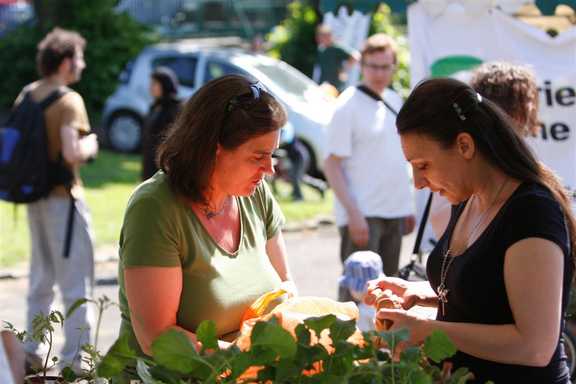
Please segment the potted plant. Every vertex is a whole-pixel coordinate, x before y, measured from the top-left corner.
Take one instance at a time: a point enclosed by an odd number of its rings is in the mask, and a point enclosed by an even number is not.
[[[408,332],[404,330],[389,332],[362,332],[362,342],[350,342],[357,331],[354,320],[341,320],[333,315],[308,318],[297,326],[293,334],[284,329],[274,317],[266,321],[257,322],[251,331],[249,348],[242,350],[236,345],[224,350],[218,348],[214,322],[202,322],[196,332],[202,348],[199,352],[184,334],[176,330],[167,330],[152,343],[152,358],[137,357],[134,351],[130,349],[126,340],[120,339],[114,344],[98,366],[97,371],[101,376],[111,378],[118,377],[127,365],[135,366],[138,376],[143,383],[312,383],[407,383],[458,384],[466,382],[474,377],[465,367],[452,372],[448,363],[441,368],[436,364],[456,353],[456,348],[443,332],[435,332],[420,346],[402,348],[401,343],[408,340]],[[328,348],[318,341],[327,331],[331,340]],[[387,347],[382,349],[377,342],[379,337]]]
[[[57,325],[62,326],[64,321],[64,317],[60,311],[52,311],[47,315],[40,313],[36,315],[32,322],[32,332],[28,333],[24,331],[21,332],[15,329],[11,323],[5,322],[7,330],[12,331],[21,342],[28,340],[32,340],[41,344],[46,344],[48,347],[48,351],[42,363],[42,365],[35,374],[27,376],[24,383],[35,384],[44,384],[62,383],[62,377],[47,374],[56,364],[59,357],[52,356],[55,326]]]
[[[28,375],[25,379],[26,384],[62,384],[79,382],[98,383],[106,382],[96,375],[96,367],[102,357],[98,350],[98,341],[103,312],[113,305],[117,305],[105,295],[97,299],[79,299],[70,307],[65,317],[58,311],[51,311],[48,315],[38,314],[33,321],[33,329],[31,333],[23,331],[18,331],[10,322],[5,322],[5,328],[14,333],[17,338],[22,342],[28,339],[33,340],[41,344],[47,345],[48,351],[42,363],[42,367],[36,370],[34,374]],[[87,344],[80,346],[78,353],[84,352],[81,358],[87,368],[80,372],[76,372],[69,367],[64,367],[58,375],[49,374],[58,363],[58,357],[52,355],[53,351],[54,334],[56,325],[62,327],[66,318],[69,318],[81,305],[92,304],[96,306],[97,310],[97,320],[95,334],[94,344]]]

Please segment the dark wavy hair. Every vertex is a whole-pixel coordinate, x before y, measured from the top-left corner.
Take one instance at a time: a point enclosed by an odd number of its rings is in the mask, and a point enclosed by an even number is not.
[[[523,139],[518,133],[511,118],[493,102],[485,98],[481,98],[475,90],[466,84],[454,79],[446,78],[437,78],[423,81],[413,90],[400,111],[396,121],[398,134],[416,133],[424,135],[438,142],[445,148],[452,148],[459,133],[465,132],[471,135],[480,153],[494,166],[510,177],[521,181],[540,184],[549,190],[560,205],[564,214],[569,232],[573,262],[576,251],[576,225],[571,208],[571,200],[567,192],[553,172],[537,160]]]
[[[494,102],[513,118],[517,124],[517,128],[522,136],[537,135],[540,127],[538,120],[538,111],[539,101],[537,85],[535,76],[531,70],[527,67],[504,62],[489,62],[481,65],[474,70],[470,83],[473,88],[483,96]]]
[[[264,90],[260,90],[258,99],[253,96],[251,86],[255,85],[256,81],[237,75],[228,75],[213,80],[204,85],[187,101],[158,150],[158,165],[167,174],[170,184],[174,191],[196,202],[205,202],[205,193],[209,185],[209,181],[214,169],[218,144],[226,150],[233,150],[251,139],[279,129],[286,123],[287,116],[283,107],[273,96]]]
[[[86,45],[85,39],[77,32],[63,29],[56,27],[44,37],[44,39],[38,44],[37,49],[36,63],[39,74],[43,77],[49,76],[57,72],[63,60],[67,58],[74,58],[78,50],[84,50]]]

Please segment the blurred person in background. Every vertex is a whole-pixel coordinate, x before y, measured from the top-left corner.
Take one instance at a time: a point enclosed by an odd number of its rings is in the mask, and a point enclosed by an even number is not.
[[[59,286],[64,303],[65,312],[79,299],[92,297],[94,278],[94,256],[90,214],[85,201],[79,169],[83,163],[95,157],[98,151],[97,136],[92,133],[83,99],[79,94],[67,87],[79,81],[86,66],[84,59],[85,39],[76,32],[55,28],[39,43],[36,60],[41,79],[24,87],[15,104],[29,93],[35,101],[43,101],[58,90],[63,94],[44,111],[45,127],[47,132],[49,161],[63,165],[69,176],[60,176],[63,182],[54,187],[47,198],[28,204],[28,218],[31,241],[31,252],[28,297],[27,332],[33,333],[33,319],[39,313],[48,314],[54,299],[54,283]],[[78,351],[79,346],[89,343],[92,317],[87,306],[80,306],[64,323],[65,342],[61,352],[60,367],[70,366],[75,370],[80,369],[81,355]],[[37,353],[39,344],[29,340],[25,345],[28,364],[36,369],[41,362]],[[69,235],[69,252],[63,251]]]
[[[331,28],[325,24],[317,26],[316,34],[316,38],[318,54],[312,77],[315,82],[328,89],[328,93],[336,96],[343,90],[346,85],[347,77],[347,72],[359,59],[359,54],[334,42]]]
[[[327,179],[335,194],[335,215],[341,239],[340,256],[342,264],[354,251],[369,250],[378,253],[382,259],[383,271],[387,276],[397,274],[403,234],[411,232],[414,226],[414,205],[409,172],[402,154],[399,136],[395,129],[396,115],[402,104],[401,96],[389,88],[396,68],[396,43],[386,34],[375,34],[366,40],[362,53],[361,64],[363,80],[361,86],[348,88],[337,99],[335,112],[327,128],[327,157],[325,161],[325,172]],[[352,300],[349,291],[340,287],[339,296],[340,301]]]
[[[142,180],[146,180],[154,175],[158,169],[156,161],[156,153],[159,144],[167,130],[174,121],[181,108],[181,102],[178,98],[178,91],[179,85],[178,80],[175,74],[170,68],[164,67],[158,67],[151,73],[150,86],[149,91],[154,100],[145,119],[142,144]]]

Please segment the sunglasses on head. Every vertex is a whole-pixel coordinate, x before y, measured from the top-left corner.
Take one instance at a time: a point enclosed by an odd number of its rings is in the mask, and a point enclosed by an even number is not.
[[[260,82],[250,84],[250,92],[240,95],[232,97],[229,101],[225,110],[229,113],[238,108],[252,104],[259,100],[262,96],[262,92],[266,92],[266,90]]]

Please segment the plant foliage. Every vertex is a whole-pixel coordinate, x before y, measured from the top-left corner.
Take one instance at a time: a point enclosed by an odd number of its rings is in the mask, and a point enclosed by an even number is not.
[[[439,362],[453,355],[457,350],[444,333],[434,332],[421,347],[403,347],[408,338],[408,332],[404,330],[389,332],[363,332],[364,342],[360,345],[349,342],[349,338],[356,330],[355,322],[341,320],[332,315],[306,319],[295,329],[296,338],[279,325],[275,318],[265,322],[257,322],[252,331],[250,349],[242,351],[235,345],[227,349],[218,349],[214,325],[210,320],[200,325],[203,345],[211,345],[214,349],[202,348],[199,352],[185,334],[176,330],[168,330],[157,338],[152,345],[152,358],[139,358],[128,346],[126,340],[121,339],[116,342],[104,358],[98,369],[99,377],[113,377],[121,374],[127,365],[134,366],[139,378],[145,383],[300,383],[304,384],[343,383],[375,384],[380,383],[453,384],[464,383],[473,377],[467,369],[459,369],[453,373],[429,362]],[[331,351],[321,344],[312,342],[313,337],[327,331],[330,335]],[[386,349],[379,348],[376,343],[379,338],[387,345]]]

